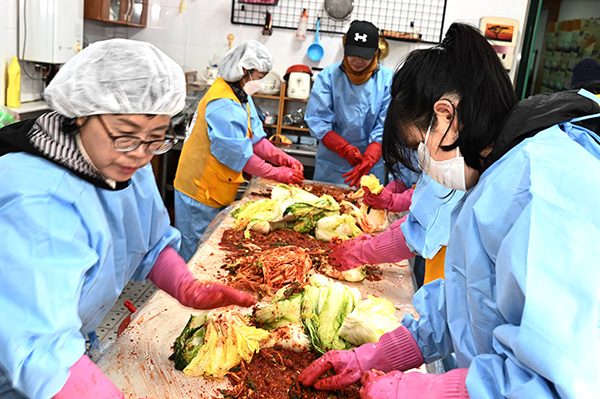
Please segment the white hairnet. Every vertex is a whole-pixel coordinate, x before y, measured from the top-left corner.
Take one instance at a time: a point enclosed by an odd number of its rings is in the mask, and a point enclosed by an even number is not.
[[[181,111],[185,105],[186,89],[185,76],[181,67],[156,47],[150,43],[124,39],[112,39],[93,43],[64,64],[45,90],[44,95],[50,107],[61,114],[72,118],[100,114],[164,114],[172,116]]]
[[[219,65],[219,74],[224,80],[232,82],[240,80],[244,74],[242,67],[248,70],[255,70],[266,73],[270,72],[273,66],[273,56],[266,46],[259,42],[254,40],[249,40],[228,51],[222,58]]]

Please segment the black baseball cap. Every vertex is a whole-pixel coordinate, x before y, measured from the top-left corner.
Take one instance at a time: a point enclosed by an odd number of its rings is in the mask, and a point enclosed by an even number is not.
[[[357,21],[352,22],[348,31],[346,34],[344,46],[344,56],[356,56],[367,59],[371,59],[378,47],[379,43],[379,31],[377,27],[368,21]]]

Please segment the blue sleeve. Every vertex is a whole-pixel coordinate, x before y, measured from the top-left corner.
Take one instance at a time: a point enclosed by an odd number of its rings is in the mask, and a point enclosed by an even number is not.
[[[177,252],[181,244],[181,234],[178,230],[171,226],[169,216],[159,191],[158,190],[150,162],[146,167],[138,171],[134,177],[140,205],[149,208],[148,204],[152,204],[151,209],[148,213],[148,220],[143,220],[144,216],[140,216],[140,224],[148,226],[148,251],[135,271],[132,277],[133,281],[143,281],[154,266],[161,251],[168,246],[173,247]],[[148,201],[143,201],[140,197],[148,197]],[[132,218],[130,225],[138,221]]]
[[[8,206],[0,207],[0,237],[10,237],[10,246],[0,251],[0,331],[0,361],[2,369],[16,388],[30,398],[49,399],[61,389],[69,377],[69,368],[85,353],[85,340],[80,331],[82,323],[77,311],[85,273],[99,260],[96,252],[87,245],[88,235],[76,211],[67,204],[55,202],[50,203],[45,198],[32,198],[13,202]]]
[[[242,171],[245,165],[253,153],[252,142],[247,136],[248,124],[248,117],[247,110],[238,103],[230,99],[219,99],[211,101],[207,104],[205,117],[207,124],[208,135],[211,142],[211,153],[222,163],[231,169],[238,171]]]
[[[498,309],[506,322],[493,329],[493,346],[496,353],[476,356],[470,366],[467,386],[471,397],[484,398],[506,397],[525,398],[590,398],[599,396],[600,385],[598,360],[600,356],[600,291],[598,283],[600,279],[600,255],[597,242],[600,235],[600,222],[592,210],[570,212],[575,207],[584,206],[591,201],[580,202],[580,195],[597,198],[598,186],[589,178],[587,188],[581,187],[581,179],[567,179],[559,185],[564,190],[559,197],[547,186],[543,188],[546,195],[536,196],[523,210],[501,242],[495,265]]]
[[[422,286],[415,294],[412,301],[416,311],[420,316],[417,321],[411,314],[406,314],[403,319],[402,324],[408,328],[419,347],[426,363],[429,363],[444,357],[453,352],[452,338],[448,327],[447,320],[444,280],[438,279]]]
[[[335,112],[333,106],[333,99],[332,90],[329,72],[326,69],[318,74],[310,93],[309,99],[306,107],[305,120],[309,128],[310,134],[320,140],[322,139],[324,135],[333,129],[333,125],[335,118]]]
[[[253,100],[250,95],[248,98],[250,112],[251,124],[252,134],[253,132],[252,144],[255,144],[262,139],[266,137],[266,134],[264,130],[262,122],[259,117]]]
[[[443,245],[447,245],[452,225],[452,211],[464,196],[464,192],[447,188],[436,182],[423,173],[420,178],[413,193],[410,211],[406,221],[401,227],[408,247],[411,251],[429,259],[433,258]]]
[[[377,142],[381,144],[385,120],[388,108],[391,101],[391,86],[393,75],[392,71],[382,66],[380,71],[381,75],[381,81],[377,81],[378,89],[378,103],[380,104],[380,108],[375,125],[369,136],[369,143]]]

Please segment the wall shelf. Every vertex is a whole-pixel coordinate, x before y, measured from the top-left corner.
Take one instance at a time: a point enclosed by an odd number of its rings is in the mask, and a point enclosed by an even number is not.
[[[149,0],[85,0],[84,7],[84,18],[96,20],[118,25],[142,28],[146,28]]]
[[[292,104],[301,104],[298,108],[305,108],[308,99],[301,99],[291,98],[286,95],[287,89],[287,83],[283,81],[279,95],[256,94],[252,95],[253,99],[261,99],[278,101],[278,105],[277,124],[262,124],[266,128],[275,129],[274,135],[278,136],[282,134],[282,131],[291,131],[299,133],[302,135],[307,135],[310,130],[306,127],[302,127],[291,125],[283,125],[283,116],[292,112],[287,108]],[[277,145],[277,142],[273,143]]]

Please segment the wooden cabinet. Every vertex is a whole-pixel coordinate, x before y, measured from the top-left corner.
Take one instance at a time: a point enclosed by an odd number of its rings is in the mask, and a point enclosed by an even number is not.
[[[277,137],[288,134],[300,139],[303,137],[309,137],[309,128],[297,126],[297,123],[290,125],[286,125],[283,117],[291,115],[295,111],[302,110],[303,114],[308,100],[304,100],[287,97],[286,92],[287,86],[286,82],[282,82],[281,89],[279,95],[274,95],[254,94],[252,98],[260,98],[276,100],[278,101],[278,110],[276,124],[264,124],[264,128],[270,128],[275,129],[275,138],[270,138],[272,142],[276,143],[280,142]],[[301,144],[301,142],[294,140],[292,140],[294,144]],[[302,120],[303,124],[306,126],[305,122]]]
[[[84,18],[135,27],[145,27],[147,22],[148,6],[149,0],[85,0],[84,9]]]

